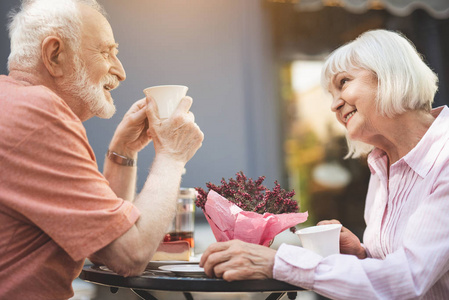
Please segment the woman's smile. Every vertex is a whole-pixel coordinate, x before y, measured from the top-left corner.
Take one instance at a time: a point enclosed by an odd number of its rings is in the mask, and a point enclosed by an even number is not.
[[[358,110],[355,110],[351,112],[344,117],[344,122],[347,124],[352,117],[357,111]]]

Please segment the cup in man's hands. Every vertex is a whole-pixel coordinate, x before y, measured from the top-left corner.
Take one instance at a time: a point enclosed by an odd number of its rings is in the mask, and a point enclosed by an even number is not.
[[[153,97],[158,107],[159,115],[159,119],[166,119],[170,117],[173,113],[177,107],[183,97],[185,97],[188,89],[188,87],[180,85],[162,85],[158,86],[155,86],[144,89],[144,92],[147,97]]]
[[[328,224],[326,225],[322,225],[309,227],[299,230],[295,232],[299,237],[301,241],[303,247],[312,251],[324,257],[334,254],[340,253],[339,240],[342,224]]]

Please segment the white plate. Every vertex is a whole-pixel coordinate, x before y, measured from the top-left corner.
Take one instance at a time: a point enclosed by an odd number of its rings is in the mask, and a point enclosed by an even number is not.
[[[169,271],[175,274],[176,275],[182,276],[197,277],[201,277],[205,276],[204,269],[198,266],[200,265],[196,264],[186,264],[184,265],[164,265],[159,267],[160,270]]]

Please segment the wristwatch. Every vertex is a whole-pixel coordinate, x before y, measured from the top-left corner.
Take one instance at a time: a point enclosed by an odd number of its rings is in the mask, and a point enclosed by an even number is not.
[[[121,155],[108,149],[106,156],[109,159],[113,162],[119,165],[125,166],[129,166],[133,167],[137,165],[136,164],[137,160]]]

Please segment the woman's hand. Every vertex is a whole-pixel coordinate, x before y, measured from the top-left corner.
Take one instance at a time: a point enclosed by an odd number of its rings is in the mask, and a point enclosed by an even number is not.
[[[265,279],[273,277],[273,268],[276,251],[268,247],[244,242],[239,240],[231,240],[231,241],[215,243],[210,245],[203,254],[201,258],[200,264],[204,269],[206,274],[210,277],[220,277],[227,281],[254,279]]]
[[[356,255],[359,259],[363,259],[367,257],[366,251],[362,246],[360,241],[358,237],[349,230],[346,227],[342,226],[340,236],[340,253],[345,254]],[[339,221],[334,219],[335,220],[326,220],[320,221],[317,225],[337,224],[341,224]]]

